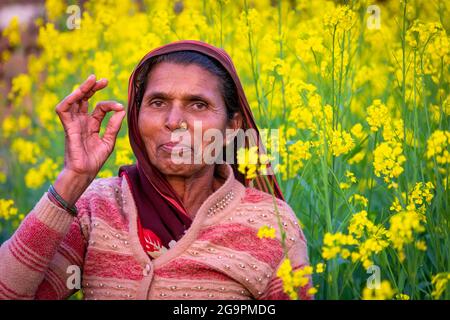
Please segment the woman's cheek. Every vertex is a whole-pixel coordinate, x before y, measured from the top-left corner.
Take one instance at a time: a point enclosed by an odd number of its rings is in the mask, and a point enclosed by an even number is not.
[[[202,147],[203,151],[208,153],[212,150],[217,148],[221,149],[223,146],[223,142],[225,137],[226,131],[226,123],[217,121],[218,122],[208,123],[206,127],[203,128],[202,138]]]
[[[155,150],[155,134],[157,134],[158,130],[159,130],[156,122],[154,118],[149,113],[145,113],[140,114],[139,121],[138,120],[139,130],[142,138],[146,147],[148,153],[153,154],[154,154]],[[152,119],[153,118],[153,122]]]
[[[147,112],[143,111],[140,115],[139,122],[139,126],[141,129],[141,133],[147,135],[149,134],[156,129],[158,125],[157,122],[157,117],[149,112]]]

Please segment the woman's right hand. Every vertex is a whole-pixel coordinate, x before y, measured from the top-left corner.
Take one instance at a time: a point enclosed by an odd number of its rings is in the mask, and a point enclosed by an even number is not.
[[[60,102],[55,109],[64,128],[65,136],[65,144],[64,167],[54,184],[55,189],[66,202],[73,205],[96,176],[114,149],[116,138],[126,113],[122,105],[114,101],[102,101],[98,103],[92,113],[88,114],[88,100],[98,91],[107,86],[107,79],[96,80],[96,76],[92,75],[74,91]],[[111,111],[115,111],[107,125],[103,137],[99,135],[101,124],[106,114]]]

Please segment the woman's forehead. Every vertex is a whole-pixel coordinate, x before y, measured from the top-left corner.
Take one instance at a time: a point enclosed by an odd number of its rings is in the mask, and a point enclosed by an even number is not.
[[[145,95],[147,95],[151,92],[163,92],[168,94],[178,92],[182,92],[192,94],[198,94],[208,92],[212,95],[220,95],[219,78],[204,68],[195,64],[188,64],[188,65],[172,63],[162,62],[153,67],[148,75],[147,84]]]

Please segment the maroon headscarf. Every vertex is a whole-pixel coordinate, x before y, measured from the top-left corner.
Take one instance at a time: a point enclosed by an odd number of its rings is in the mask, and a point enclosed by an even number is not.
[[[224,50],[200,41],[186,40],[173,42],[153,50],[144,56],[133,72],[129,80],[127,117],[130,143],[137,160],[136,165],[124,166],[119,169],[119,176],[125,175],[131,188],[141,222],[143,227],[150,230],[159,236],[164,246],[168,248],[168,243],[172,240],[178,241],[192,222],[178,196],[160,171],[153,166],[148,158],[145,146],[138,129],[138,120],[139,110],[136,99],[139,89],[136,79],[143,65],[150,59],[156,56],[173,52],[186,50],[198,52],[218,61],[230,75],[234,82],[237,90],[240,110],[243,116],[243,130],[252,128],[257,136],[255,141],[259,142],[259,133],[249,105],[235,68],[230,57]],[[254,187],[265,192],[270,192],[270,188],[262,176],[258,176],[254,180]],[[284,199],[278,184],[274,175],[267,175],[268,179],[276,196],[280,199]],[[236,154],[234,156],[235,161],[232,165],[235,176],[243,185],[250,186],[250,181],[237,171]]]

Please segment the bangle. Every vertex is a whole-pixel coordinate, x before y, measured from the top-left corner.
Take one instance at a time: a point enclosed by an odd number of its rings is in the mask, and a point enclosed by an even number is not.
[[[58,203],[61,207],[71,214],[71,215],[76,216],[78,212],[76,206],[70,206],[56,191],[53,186],[54,185],[50,185],[48,192]]]
[[[57,206],[60,208],[65,209],[62,206],[51,193],[48,192],[47,194],[49,199]]]

